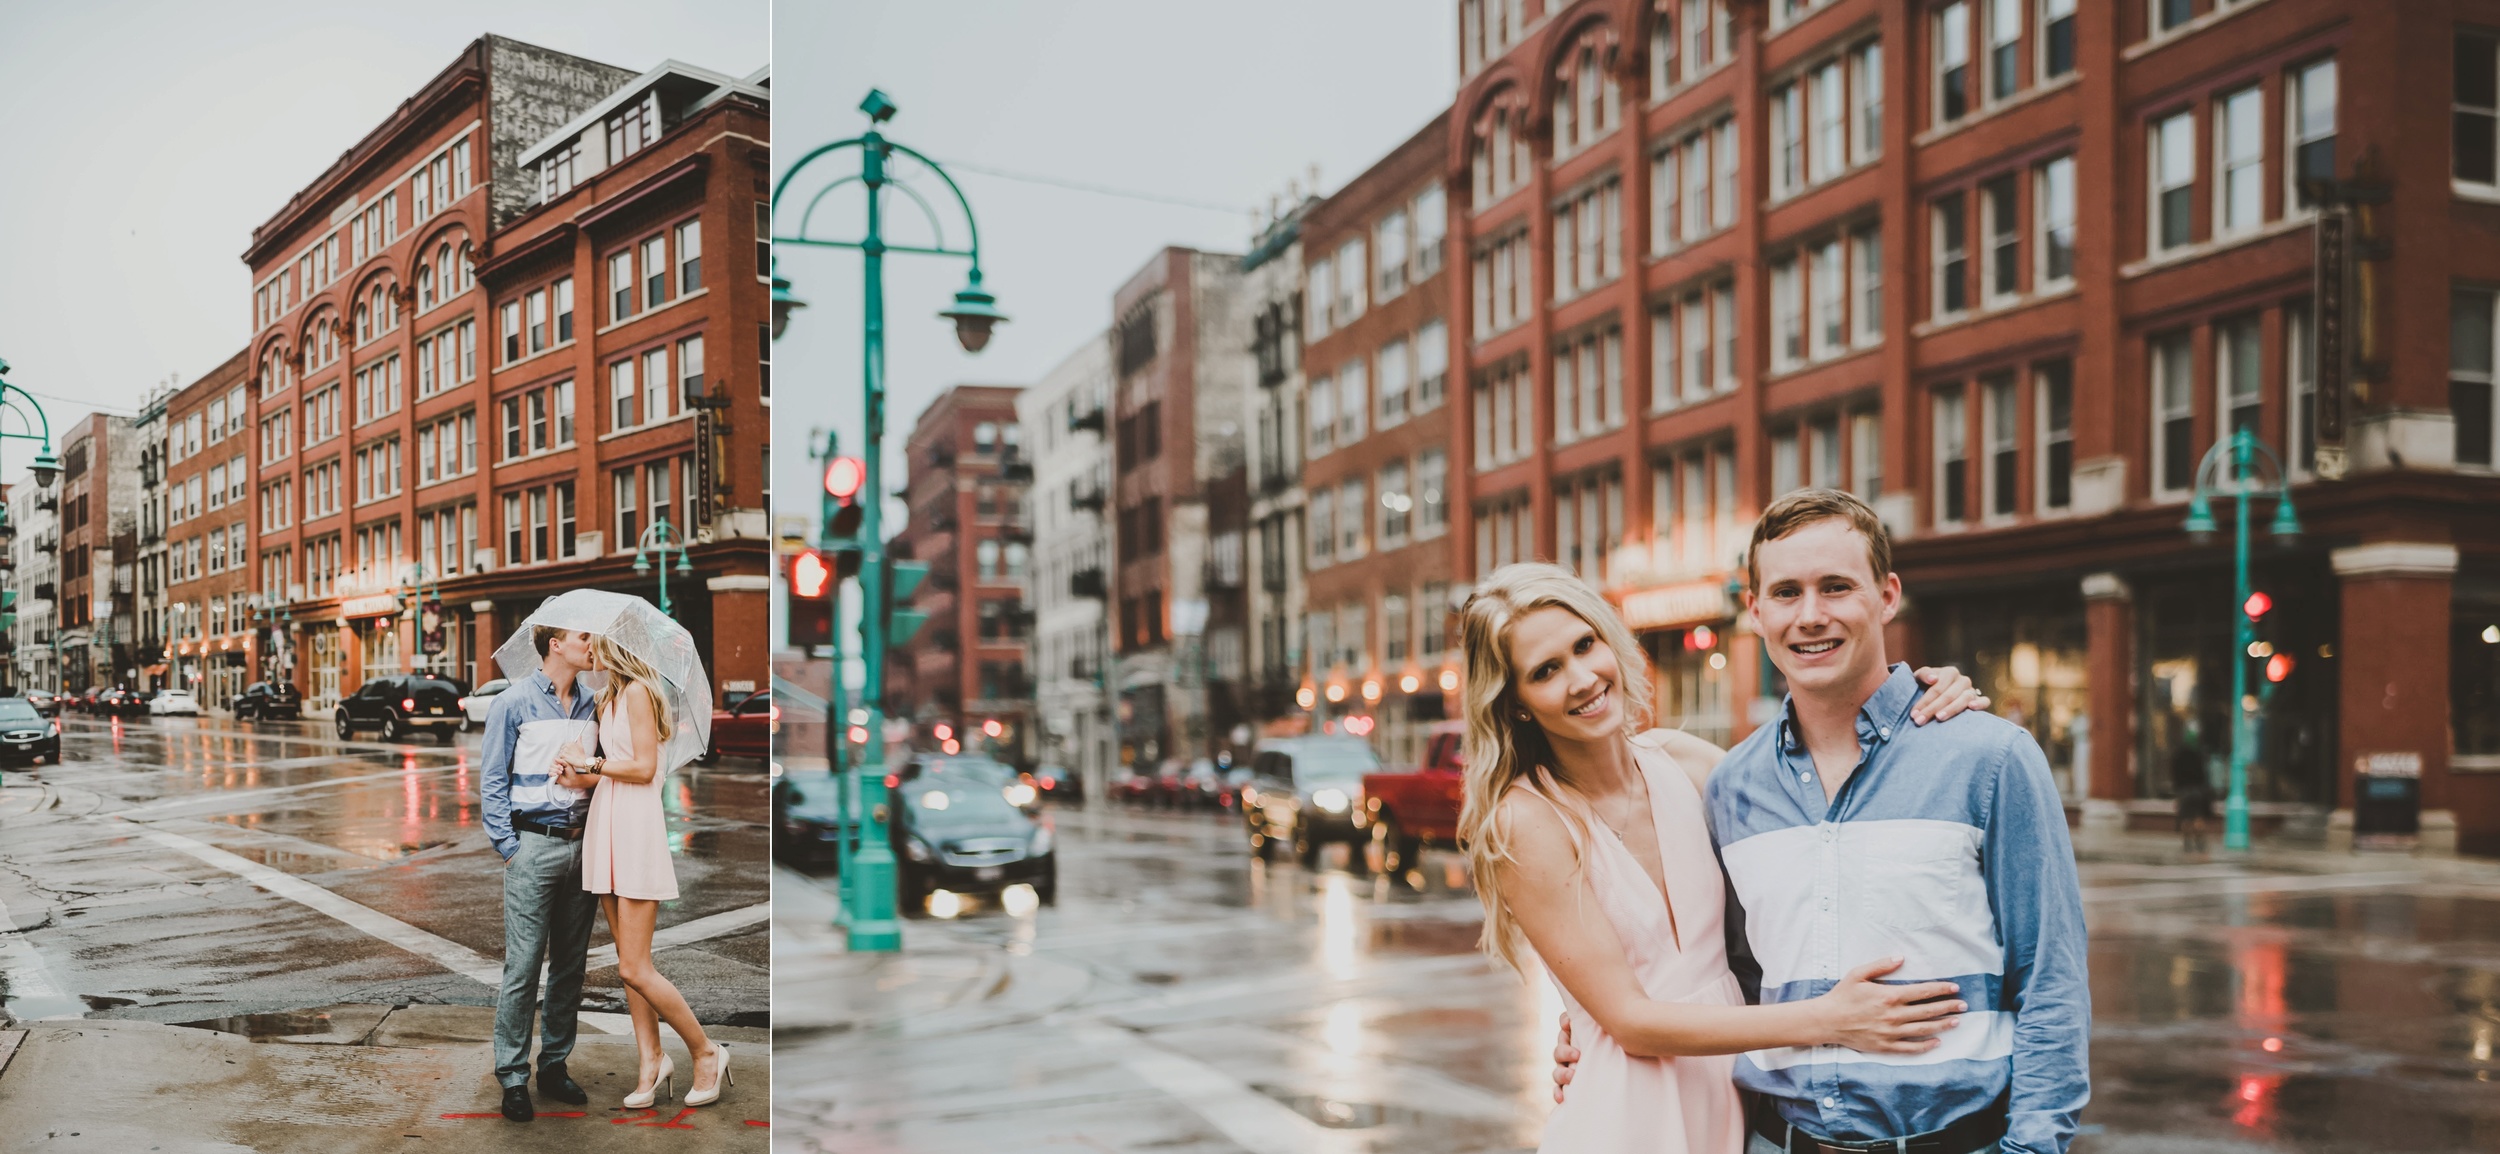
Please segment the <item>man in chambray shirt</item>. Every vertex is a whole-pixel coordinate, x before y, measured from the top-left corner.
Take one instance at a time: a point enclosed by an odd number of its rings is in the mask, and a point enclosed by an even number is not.
[[[538,626],[532,639],[543,668],[494,697],[484,728],[481,780],[483,823],[492,846],[504,860],[505,957],[495,1021],[496,1076],[503,1089],[502,1114],[515,1122],[535,1119],[528,1088],[533,1013],[539,1008],[539,974],[542,956],[547,966],[543,1038],[538,1057],[540,1091],[567,1103],[583,1104],[588,1096],[568,1074],[566,1063],[574,1044],[589,943],[597,907],[582,880],[581,840],[589,792],[567,787],[555,771],[557,754],[574,742],[586,753],[596,744],[594,697],[576,678],[591,665],[591,634]]]
[[[1731,886],[1731,956],[1751,954],[1763,1004],[1815,998],[1868,957],[1905,957],[1890,981],[1954,980],[1971,1008],[1933,1050],[1917,1055],[1869,1054],[1833,1045],[1751,1052],[1738,1059],[1736,1082],[1759,1097],[1747,1151],[2054,1154],[2068,1148],[2089,1095],[2086,942],[2078,880],[2061,800],[2039,747],[2024,729],[1979,711],[1920,727],[1909,723],[1917,686],[1908,667],[1888,662],[1883,631],[1902,597],[1884,528],[1872,510],[1849,493],[1820,489],[1795,492],[1767,508],[1748,549],[1751,623],[1791,688],[1777,724],[1755,731],[1720,763],[1708,782],[1708,816]]]

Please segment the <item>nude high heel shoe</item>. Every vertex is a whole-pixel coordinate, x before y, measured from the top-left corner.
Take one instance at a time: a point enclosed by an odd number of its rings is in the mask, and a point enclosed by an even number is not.
[[[651,1107],[655,1101],[665,1101],[673,1092],[673,1060],[664,1053],[659,1075],[655,1080],[651,1090],[628,1095],[622,1100],[625,1107],[638,1109]]]
[[[734,1079],[729,1070],[730,1053],[727,1043],[715,1043],[719,1058],[715,1085],[709,1095],[691,1088],[683,1103],[689,1107],[708,1105],[718,1100],[725,1086],[734,1085]],[[696,1059],[699,1068],[701,1057]]]

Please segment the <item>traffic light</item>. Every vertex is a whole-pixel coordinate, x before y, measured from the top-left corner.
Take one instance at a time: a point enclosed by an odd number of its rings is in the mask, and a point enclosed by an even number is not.
[[[926,612],[906,607],[907,601],[929,574],[930,567],[926,562],[888,559],[884,564],[887,581],[888,631],[886,642],[889,647],[898,647],[908,643],[929,618]]]
[[[2272,598],[2264,591],[2253,591],[2242,607],[2252,624],[2261,620],[2272,607]]]
[[[865,482],[865,468],[857,458],[836,456],[827,463],[823,486],[833,502],[825,532],[831,549],[831,563],[836,581],[855,577],[861,566],[863,543],[859,540],[865,505],[857,499]]]
[[[833,567],[823,554],[815,550],[802,550],[791,557],[789,577],[787,644],[803,651],[833,642],[832,593],[836,583]]]

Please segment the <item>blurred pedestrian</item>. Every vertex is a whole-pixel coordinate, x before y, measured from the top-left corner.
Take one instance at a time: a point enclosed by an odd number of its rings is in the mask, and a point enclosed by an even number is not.
[[[2194,855],[2207,854],[2207,829],[2213,818],[2213,795],[2206,758],[2200,747],[2198,729],[2189,724],[2170,760],[2170,772],[2175,801],[2175,827],[2182,837],[2183,852]]]

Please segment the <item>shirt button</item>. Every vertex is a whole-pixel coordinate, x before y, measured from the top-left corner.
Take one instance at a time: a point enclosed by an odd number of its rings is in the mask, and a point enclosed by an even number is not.
[[[1822,840],[1829,842],[1836,840],[1836,827],[1826,824],[1822,830]]]
[[[1820,1105],[1825,1109],[1835,1109],[1839,1105],[1836,1096],[1826,1096],[1820,1100]]]
[[[1800,773],[1800,783],[1809,784],[1813,781],[1812,775],[1808,773]]]
[[[1882,739],[1888,739],[1890,734],[1889,726],[1878,729],[1878,737]]]

